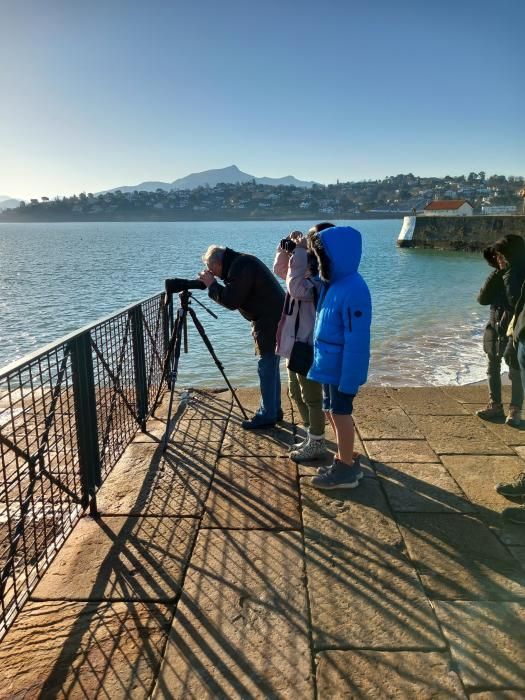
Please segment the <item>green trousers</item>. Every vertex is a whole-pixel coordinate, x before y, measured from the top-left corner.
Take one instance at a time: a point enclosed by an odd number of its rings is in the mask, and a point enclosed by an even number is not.
[[[320,436],[324,435],[325,427],[325,417],[322,408],[322,388],[321,384],[308,379],[304,376],[288,370],[289,391],[291,399],[295,402],[305,426],[312,435]]]

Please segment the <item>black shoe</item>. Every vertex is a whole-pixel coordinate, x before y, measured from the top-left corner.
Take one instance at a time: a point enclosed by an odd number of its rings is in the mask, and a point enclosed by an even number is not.
[[[243,429],[248,430],[271,428],[275,427],[276,423],[275,421],[269,421],[265,418],[261,416],[256,414],[252,419],[242,421],[241,425]]]
[[[516,476],[513,482],[505,483],[500,483],[496,485],[496,491],[501,495],[510,500],[515,500],[519,502],[525,499],[525,471]]]
[[[284,419],[284,414],[282,410],[280,409],[277,414],[277,417],[276,422],[282,422]]]
[[[525,507],[511,507],[506,509],[501,513],[505,521],[521,525],[525,525]]]

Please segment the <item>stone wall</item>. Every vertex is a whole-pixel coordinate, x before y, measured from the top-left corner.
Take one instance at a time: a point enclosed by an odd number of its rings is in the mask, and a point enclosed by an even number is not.
[[[406,235],[408,224],[413,217],[406,217],[398,241],[399,247],[413,247],[458,250],[480,250],[505,234],[516,234],[525,236],[525,216],[485,216],[451,217],[417,216],[412,235]]]

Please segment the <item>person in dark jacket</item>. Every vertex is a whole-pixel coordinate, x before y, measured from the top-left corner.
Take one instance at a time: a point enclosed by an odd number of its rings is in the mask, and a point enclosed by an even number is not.
[[[284,293],[279,283],[270,270],[255,256],[238,252],[226,247],[211,245],[202,257],[207,269],[200,273],[199,278],[207,286],[209,297],[226,308],[239,311],[243,317],[251,322],[256,351],[259,356],[258,367],[261,395],[261,402],[258,410],[252,419],[243,421],[242,426],[246,429],[273,427],[276,422],[282,420],[279,356],[275,352],[277,327],[279,323],[284,302]],[[223,281],[224,285],[217,283],[216,276]]]
[[[521,374],[522,383],[525,388],[525,283],[523,283],[514,312],[515,313],[512,339],[515,347]],[[497,484],[496,491],[510,501],[521,503],[525,502],[525,471],[521,471],[512,482],[504,482]],[[522,505],[517,507],[508,507],[502,511],[502,516],[506,521],[517,524],[525,525],[525,506]]]
[[[507,313],[510,321],[515,314],[525,277],[525,243],[521,235],[509,234],[495,241],[493,246],[498,266],[503,271],[502,279],[505,292]],[[521,414],[523,398],[523,387],[521,395],[513,396],[506,421],[507,424],[513,427],[521,427]],[[510,341],[504,355],[509,366],[520,369],[519,359],[517,355],[517,344]]]
[[[489,265],[495,269],[488,276],[478,295],[478,302],[482,305],[490,305],[490,312],[489,321],[484,332],[483,347],[488,359],[487,373],[489,393],[489,402],[487,407],[476,412],[479,417],[485,420],[499,419],[504,417],[501,382],[501,362],[504,357],[509,365],[509,376],[512,388],[511,403],[507,422],[512,425],[516,413],[521,410],[523,399],[523,391],[517,356],[507,335],[508,326],[513,314],[513,309],[508,299],[503,276],[508,273],[507,266],[492,245],[484,249],[483,254]]]

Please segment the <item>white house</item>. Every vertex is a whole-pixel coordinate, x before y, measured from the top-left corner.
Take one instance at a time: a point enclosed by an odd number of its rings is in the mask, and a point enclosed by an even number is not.
[[[427,216],[472,216],[473,212],[473,206],[466,200],[461,199],[457,200],[435,200],[429,203],[424,209],[423,214]]]

